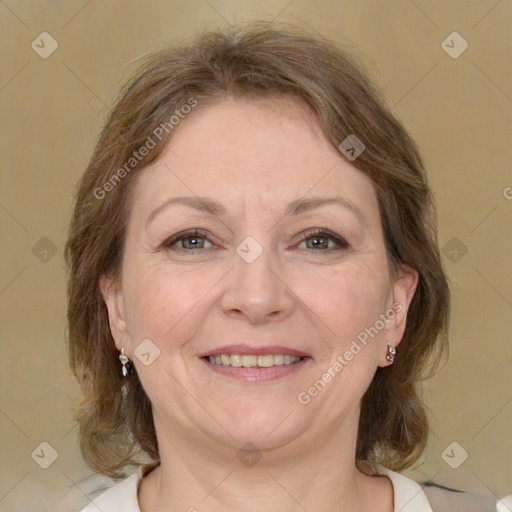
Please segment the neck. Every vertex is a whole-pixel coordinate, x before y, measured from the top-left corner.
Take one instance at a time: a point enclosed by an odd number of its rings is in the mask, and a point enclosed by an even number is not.
[[[210,512],[220,510],[262,512],[289,512],[319,510],[327,510],[339,512],[351,512],[366,510],[389,512],[393,510],[391,484],[386,477],[370,477],[357,470],[354,457],[357,431],[357,423],[346,421],[330,435],[323,435],[314,446],[296,439],[283,447],[254,453],[252,458],[238,458],[236,449],[223,446],[213,448],[211,440],[203,438],[203,445],[197,439],[178,434],[166,435],[157,428],[161,464],[141,481],[138,498],[141,512]]]

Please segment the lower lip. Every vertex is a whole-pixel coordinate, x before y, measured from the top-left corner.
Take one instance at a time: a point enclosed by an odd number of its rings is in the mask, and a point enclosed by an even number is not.
[[[229,377],[242,381],[251,382],[266,382],[276,380],[300,371],[312,359],[309,357],[305,357],[295,364],[281,365],[264,368],[248,367],[250,368],[243,367],[223,366],[210,363],[207,358],[200,358],[211,370],[223,375]]]

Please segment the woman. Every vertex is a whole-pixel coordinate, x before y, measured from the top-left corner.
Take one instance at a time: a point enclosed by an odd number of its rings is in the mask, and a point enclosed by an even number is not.
[[[146,60],[111,113],[80,184],[66,252],[69,267],[68,312],[70,362],[85,394],[77,414],[83,458],[96,473],[123,479],[83,510],[110,511],[328,511],[423,512],[432,510],[420,486],[396,472],[414,465],[426,445],[428,424],[417,386],[427,367],[432,370],[446,346],[449,293],[438,250],[431,194],[418,150],[358,65],[332,42],[289,28],[274,29],[255,24],[227,32],[211,32],[186,45],[164,49]],[[136,463],[139,472],[126,478],[125,468]],[[141,464],[140,454],[150,457],[151,463]]]

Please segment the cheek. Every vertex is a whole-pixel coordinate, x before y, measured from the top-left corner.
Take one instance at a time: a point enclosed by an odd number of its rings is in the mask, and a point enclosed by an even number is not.
[[[304,298],[304,302],[320,321],[327,342],[336,353],[343,351],[366,329],[373,326],[385,309],[390,290],[386,270],[376,271],[375,265],[363,265],[359,261],[358,264],[348,264],[337,269],[331,268],[325,271],[325,276],[317,274],[304,281],[297,295]]]
[[[331,268],[323,280],[308,281],[308,285],[303,289],[303,293],[309,296],[308,306],[323,320],[317,324],[329,326],[324,331],[324,352],[319,360],[318,379],[326,378],[329,383],[325,386],[327,393],[321,393],[325,411],[343,411],[342,404],[354,403],[361,398],[371,382],[378,364],[380,345],[375,342],[385,331],[372,331],[381,314],[385,312],[386,304],[390,290],[386,269],[373,264],[363,265],[359,261],[357,265],[347,265],[335,271]]]
[[[212,288],[218,279],[214,279],[211,272],[178,271],[165,264],[149,264],[133,266],[126,282],[126,294],[128,298],[127,311],[127,320],[134,345],[139,340],[148,338],[157,343],[174,339],[178,342],[184,342],[189,336],[190,326],[197,322],[197,318],[202,312],[202,306],[208,299],[201,300],[208,290]]]

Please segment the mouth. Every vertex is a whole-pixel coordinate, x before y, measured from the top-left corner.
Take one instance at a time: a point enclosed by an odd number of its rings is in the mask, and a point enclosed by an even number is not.
[[[210,370],[222,375],[239,380],[249,382],[263,382],[275,380],[295,373],[312,360],[311,356],[296,350],[283,347],[251,347],[243,345],[222,347],[201,355],[200,358]]]
[[[209,363],[219,366],[225,366],[251,368],[267,368],[277,366],[296,364],[305,358],[285,354],[269,354],[259,355],[223,354],[221,355],[216,355],[204,356],[204,359],[208,359]]]

